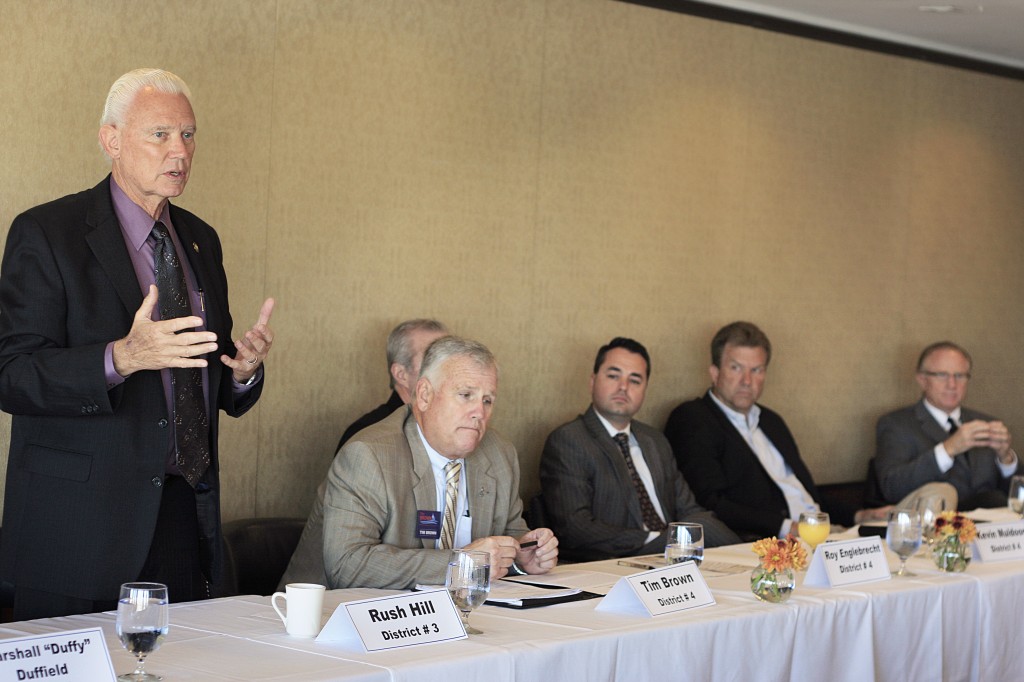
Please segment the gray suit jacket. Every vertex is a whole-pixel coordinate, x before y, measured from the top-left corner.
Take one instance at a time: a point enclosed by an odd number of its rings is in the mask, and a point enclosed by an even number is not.
[[[948,437],[946,430],[933,418],[921,400],[913,405],[890,413],[880,418],[877,424],[876,435],[877,446],[875,464],[881,492],[886,501],[895,503],[920,486],[933,481],[948,482],[956,488],[960,499],[964,500],[987,491],[1006,491],[1007,481],[998,469],[996,452],[990,448],[974,448],[954,458],[955,465],[945,473],[940,471],[933,453],[934,446]],[[977,419],[992,421],[994,417],[961,407],[961,420],[965,423]]]
[[[419,584],[443,584],[449,551],[435,549],[435,541],[416,538],[416,510],[439,510],[436,489],[429,458],[422,444],[411,409],[407,406],[356,435],[336,455],[282,583],[293,582],[319,582],[331,589],[357,587],[408,589]],[[520,536],[529,530],[521,515],[522,505],[519,496],[519,464],[514,446],[489,429],[477,449],[466,460],[465,472],[474,539],[497,535]]]
[[[583,561],[660,552],[664,549],[665,535],[648,543],[638,496],[622,454],[591,406],[586,413],[552,431],[545,444],[540,465],[540,471],[545,519],[559,540],[560,557]],[[664,435],[647,425],[634,420],[631,428],[651,472],[657,495],[666,521],[692,521],[704,524],[706,547],[740,542],[739,538],[712,513],[700,506],[676,466],[671,449]]]

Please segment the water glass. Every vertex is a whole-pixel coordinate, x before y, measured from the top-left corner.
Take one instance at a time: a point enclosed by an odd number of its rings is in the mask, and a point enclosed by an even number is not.
[[[490,588],[490,553],[481,551],[453,550],[450,555],[445,582],[446,587],[461,615],[463,626],[468,634],[483,634],[480,630],[469,625],[468,618],[471,611],[485,602]]]
[[[673,522],[669,524],[665,550],[665,559],[667,564],[674,564],[692,560],[699,567],[703,559],[704,547],[703,527],[700,523],[686,522]]]
[[[1016,475],[1011,478],[1008,499],[1008,505],[1011,511],[1024,518],[1024,476],[1020,475]]]
[[[889,547],[900,559],[901,563],[898,571],[892,574],[898,577],[914,577],[914,574],[906,570],[906,560],[920,548],[922,541],[922,531],[921,516],[918,511],[910,509],[895,509],[889,512],[888,518],[886,540]]]
[[[924,542],[931,546],[935,541],[935,526],[936,520],[943,511],[946,511],[946,498],[942,495],[924,495],[916,499],[914,504],[914,508],[920,515]]]
[[[169,629],[168,590],[164,584],[139,582],[123,584],[120,589],[115,628],[122,645],[137,658],[137,667],[132,673],[121,675],[117,678],[120,682],[158,682],[162,677],[145,672],[144,667],[146,656],[159,648]]]

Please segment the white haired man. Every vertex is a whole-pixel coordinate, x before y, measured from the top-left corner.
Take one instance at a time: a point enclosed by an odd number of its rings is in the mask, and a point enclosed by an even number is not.
[[[142,580],[166,583],[175,602],[206,598],[219,579],[221,547],[217,438],[219,410],[238,417],[258,401],[263,386],[263,363],[274,339],[269,323],[274,301],[267,298],[253,327],[234,342],[220,242],[213,228],[191,213],[170,204],[188,183],[197,127],[188,86],[176,75],[157,69],[140,69],[121,76],[109,91],[99,131],[99,143],[111,163],[111,174],[93,188],[31,209],[16,217],[9,232],[0,278],[0,408],[13,415],[4,509],[0,577],[15,587],[14,615],[17,620],[99,611],[115,607],[121,583]]]

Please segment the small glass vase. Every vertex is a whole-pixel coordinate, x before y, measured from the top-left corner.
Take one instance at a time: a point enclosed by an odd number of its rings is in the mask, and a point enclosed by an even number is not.
[[[789,599],[795,587],[795,579],[793,571],[789,569],[778,571],[771,571],[759,566],[751,572],[751,592],[761,601],[772,603],[782,603]]]
[[[961,542],[954,536],[950,536],[936,542],[933,546],[932,553],[936,565],[941,571],[952,572],[963,572],[969,564],[972,558],[970,546]]]

